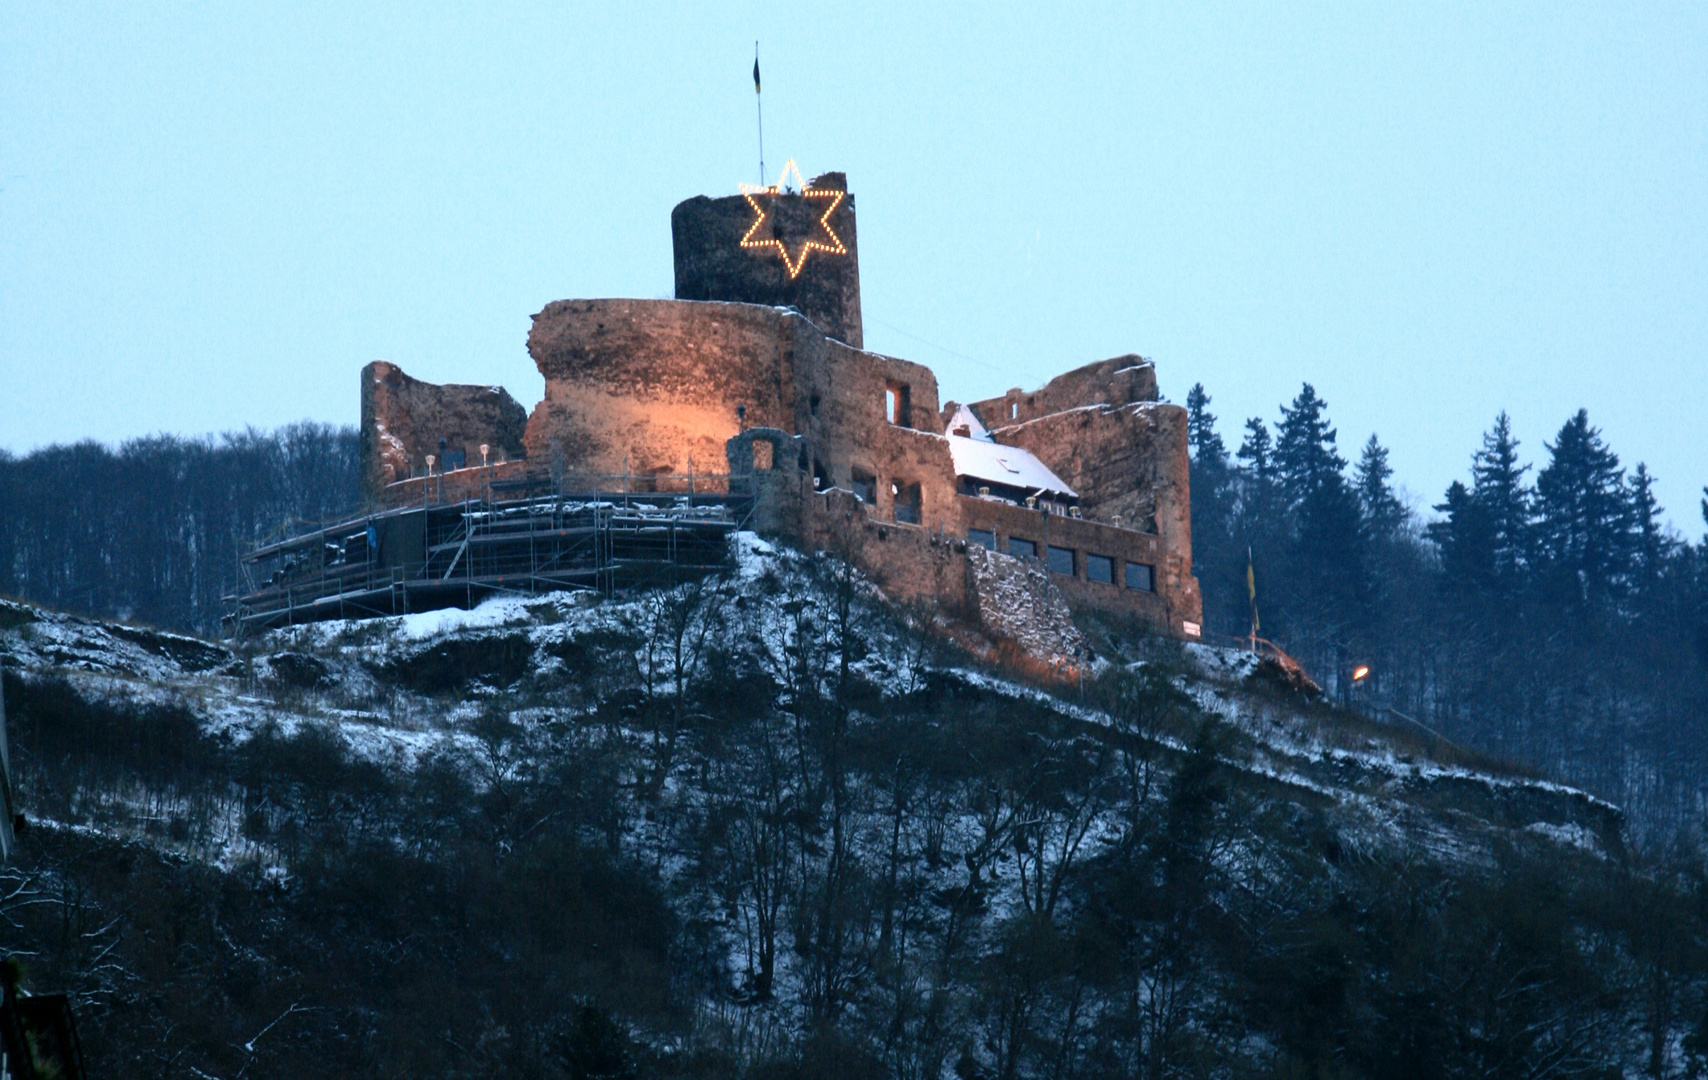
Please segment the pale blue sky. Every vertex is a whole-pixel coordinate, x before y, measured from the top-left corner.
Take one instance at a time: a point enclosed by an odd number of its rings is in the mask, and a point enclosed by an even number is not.
[[[20,453],[47,442],[357,418],[357,369],[383,357],[430,381],[501,382],[530,407],[541,385],[523,346],[530,315],[557,298],[670,295],[669,210],[679,200],[757,179],[751,45],[762,40],[767,161],[846,171],[858,199],[867,346],[933,365],[946,398],[974,399],[1128,350],[1151,357],[1172,400],[1204,381],[1231,446],[1248,414],[1268,417],[1308,379],[1328,401],[1349,458],[1372,430],[1391,446],[1400,481],[1433,503],[1504,407],[1533,460],[1567,415],[1584,405],[1627,464],[1647,461],[1674,522],[1699,537],[1696,503],[1708,462],[1708,5],[1116,5],[735,4],[718,5],[116,4],[99,7],[0,0],[0,445]]]

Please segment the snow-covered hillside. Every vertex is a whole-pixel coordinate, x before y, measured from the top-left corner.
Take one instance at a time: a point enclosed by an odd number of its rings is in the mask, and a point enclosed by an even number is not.
[[[14,938],[85,997],[95,1054],[179,1056],[203,1075],[267,1075],[303,1054],[331,1069],[409,1060],[422,1076],[529,1066],[534,1076],[571,1075],[596,1043],[646,1073],[714,1076],[768,1062],[853,1075],[1091,1075],[1140,1058],[1274,1069],[1317,1052],[1282,984],[1324,977],[1316,950],[1334,950],[1335,995],[1314,1023],[1345,1024],[1349,990],[1372,1008],[1418,974],[1394,970],[1361,935],[1411,935],[1448,967],[1462,944],[1427,943],[1528,872],[1627,873],[1619,810],[1582,793],[1479,761],[1412,728],[1355,717],[1301,697],[1248,654],[1084,628],[1101,658],[1082,680],[1038,685],[963,647],[968,637],[894,609],[847,567],[742,536],[731,573],[634,595],[555,594],[387,619],[309,624],[230,646],[0,604],[0,645],[31,861],[17,879],[30,895],[81,890],[99,949],[45,945],[43,923],[18,908]],[[1622,1054],[1631,1017],[1547,997],[1537,999],[1583,1031],[1544,1025],[1514,1036],[1515,1053],[1554,1054],[1592,1032]],[[1343,1041],[1368,1065],[1384,1052],[1351,1029]],[[278,1012],[287,1017],[258,1050],[250,1037]],[[1401,933],[1388,924],[1397,903],[1420,920]],[[149,902],[189,908],[135,916]]]

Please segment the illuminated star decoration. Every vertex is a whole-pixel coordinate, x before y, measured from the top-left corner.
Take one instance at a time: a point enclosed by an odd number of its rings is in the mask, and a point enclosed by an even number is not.
[[[846,196],[846,191],[808,188],[794,160],[790,158],[785,165],[776,185],[765,187],[741,183],[741,192],[755,213],[755,219],[740,242],[742,248],[773,248],[781,255],[791,281],[799,275],[809,252],[816,250],[832,254],[846,254],[847,249],[830,224],[830,218]],[[785,241],[774,236],[758,237],[762,227],[774,219],[774,213],[761,206],[758,197],[784,195],[786,181],[792,171],[797,182],[800,197],[825,203],[825,209],[818,219],[818,225],[826,240],[813,235],[801,243],[792,258]]]

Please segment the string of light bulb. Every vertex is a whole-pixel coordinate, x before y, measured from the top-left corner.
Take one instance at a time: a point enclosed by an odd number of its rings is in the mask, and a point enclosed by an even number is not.
[[[780,174],[778,184],[767,186],[740,183],[741,193],[755,213],[755,219],[740,241],[740,247],[748,249],[774,248],[782,258],[791,281],[798,276],[810,252],[816,250],[831,254],[846,254],[847,249],[830,224],[830,219],[846,195],[845,191],[829,189],[813,189],[806,184],[794,160],[789,158]],[[798,258],[792,260],[786,245],[777,238],[755,239],[755,235],[768,217],[768,212],[760,206],[757,196],[766,195],[777,196],[785,193],[787,180],[792,171],[797,182],[800,196],[812,200],[828,200],[829,204],[819,218],[818,225],[830,239],[830,244],[810,238],[800,248]]]

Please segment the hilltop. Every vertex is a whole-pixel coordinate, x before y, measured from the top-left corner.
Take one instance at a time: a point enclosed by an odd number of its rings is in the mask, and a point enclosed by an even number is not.
[[[117,1074],[138,1061],[166,1076],[378,1072],[424,1076],[1082,1076],[1341,1071],[1354,1076],[1559,1065],[1567,1076],[1648,1060],[1653,1010],[1633,988],[1661,968],[1650,939],[1662,922],[1617,900],[1687,887],[1634,867],[1618,809],[1583,793],[1467,754],[1426,735],[1332,710],[1245,654],[1158,637],[1114,621],[1084,620],[1099,659],[1079,683],[1038,683],[956,643],[929,615],[891,604],[850,566],[739,535],[729,572],[629,596],[560,593],[416,615],[286,628],[234,646],[4,603],[0,631],[17,782],[32,822],[0,903],[8,950],[29,954],[30,982],[73,991],[95,1074]],[[1682,992],[1663,1018],[1667,1054],[1691,1021]]]

